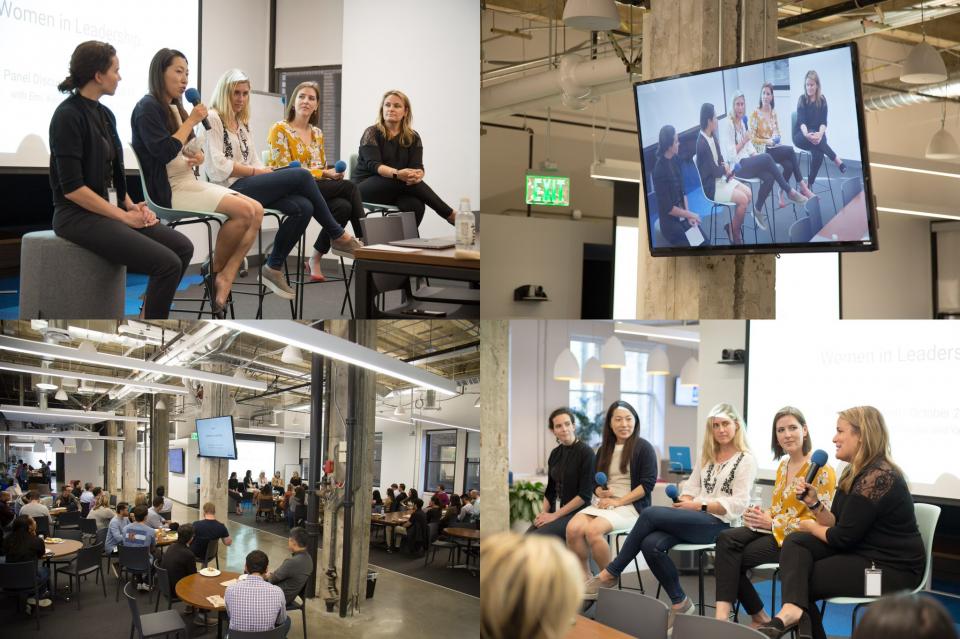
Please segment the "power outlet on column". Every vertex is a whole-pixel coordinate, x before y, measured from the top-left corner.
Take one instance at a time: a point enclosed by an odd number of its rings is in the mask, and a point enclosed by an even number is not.
[[[342,442],[338,448],[338,460],[340,463],[345,464],[347,460],[347,442]]]

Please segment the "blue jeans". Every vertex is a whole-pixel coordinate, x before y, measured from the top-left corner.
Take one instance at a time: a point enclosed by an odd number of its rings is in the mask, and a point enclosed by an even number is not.
[[[261,203],[264,207],[277,209],[285,216],[275,238],[273,250],[266,261],[272,269],[279,269],[306,229],[312,215],[331,239],[337,239],[344,234],[344,229],[335,219],[309,171],[303,169],[289,168],[265,174],[239,178],[230,188]]]
[[[617,578],[634,558],[641,552],[654,575],[667,593],[674,604],[682,603],[686,596],[681,587],[677,570],[667,553],[674,546],[679,543],[707,544],[714,543],[719,533],[729,528],[728,524],[707,513],[669,507],[649,507],[642,511],[639,518],[623,544],[620,552],[605,569],[612,575]]]

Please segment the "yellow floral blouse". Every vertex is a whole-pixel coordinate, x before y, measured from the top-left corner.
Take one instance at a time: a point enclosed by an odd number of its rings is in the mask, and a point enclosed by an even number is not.
[[[766,146],[772,143],[772,138],[780,135],[778,120],[775,110],[771,110],[769,117],[764,115],[760,109],[756,109],[752,113],[749,119],[749,127],[754,146],[759,154],[766,151]]]
[[[792,480],[788,486],[786,479],[789,458],[784,458],[777,471],[771,507],[769,513],[773,521],[772,532],[778,544],[782,546],[783,541],[787,535],[797,530],[799,522],[803,519],[814,519],[815,516],[803,502],[797,499]],[[836,487],[836,476],[833,468],[827,464],[818,472],[812,483],[824,508],[830,509]],[[810,464],[808,460],[796,474],[794,478],[802,478],[806,476]]]
[[[322,172],[326,165],[323,136],[321,129],[311,125],[312,132],[311,141],[308,145],[302,141],[289,123],[285,121],[279,121],[272,126],[268,134],[269,158],[267,165],[271,167],[285,167],[293,161],[299,161],[304,168],[309,168],[312,164],[317,168],[310,168],[311,172],[316,179],[322,178]]]

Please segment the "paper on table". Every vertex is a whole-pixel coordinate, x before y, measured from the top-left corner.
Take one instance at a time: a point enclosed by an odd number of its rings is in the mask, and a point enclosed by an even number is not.
[[[690,246],[698,246],[704,243],[704,238],[698,226],[691,226],[685,233]]]
[[[229,587],[237,583],[237,579],[235,578],[220,583],[220,585],[225,587]]]
[[[225,601],[223,597],[218,595],[211,595],[206,598],[210,603],[212,605],[216,607],[221,607],[225,606]]]
[[[404,253],[410,253],[419,252],[421,249],[388,245],[389,244],[376,244],[374,245],[369,245],[362,248],[364,248],[397,252]]]

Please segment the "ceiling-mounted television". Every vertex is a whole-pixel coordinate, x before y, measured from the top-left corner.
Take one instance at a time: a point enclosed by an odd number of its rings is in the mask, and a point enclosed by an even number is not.
[[[196,420],[196,430],[198,437],[199,456],[210,458],[237,459],[237,451],[233,421],[232,415],[215,417]]]
[[[856,43],[846,44],[636,83],[634,90],[645,205],[641,223],[647,225],[649,250],[655,256],[805,252],[871,251],[878,249],[875,205],[868,161]]]

